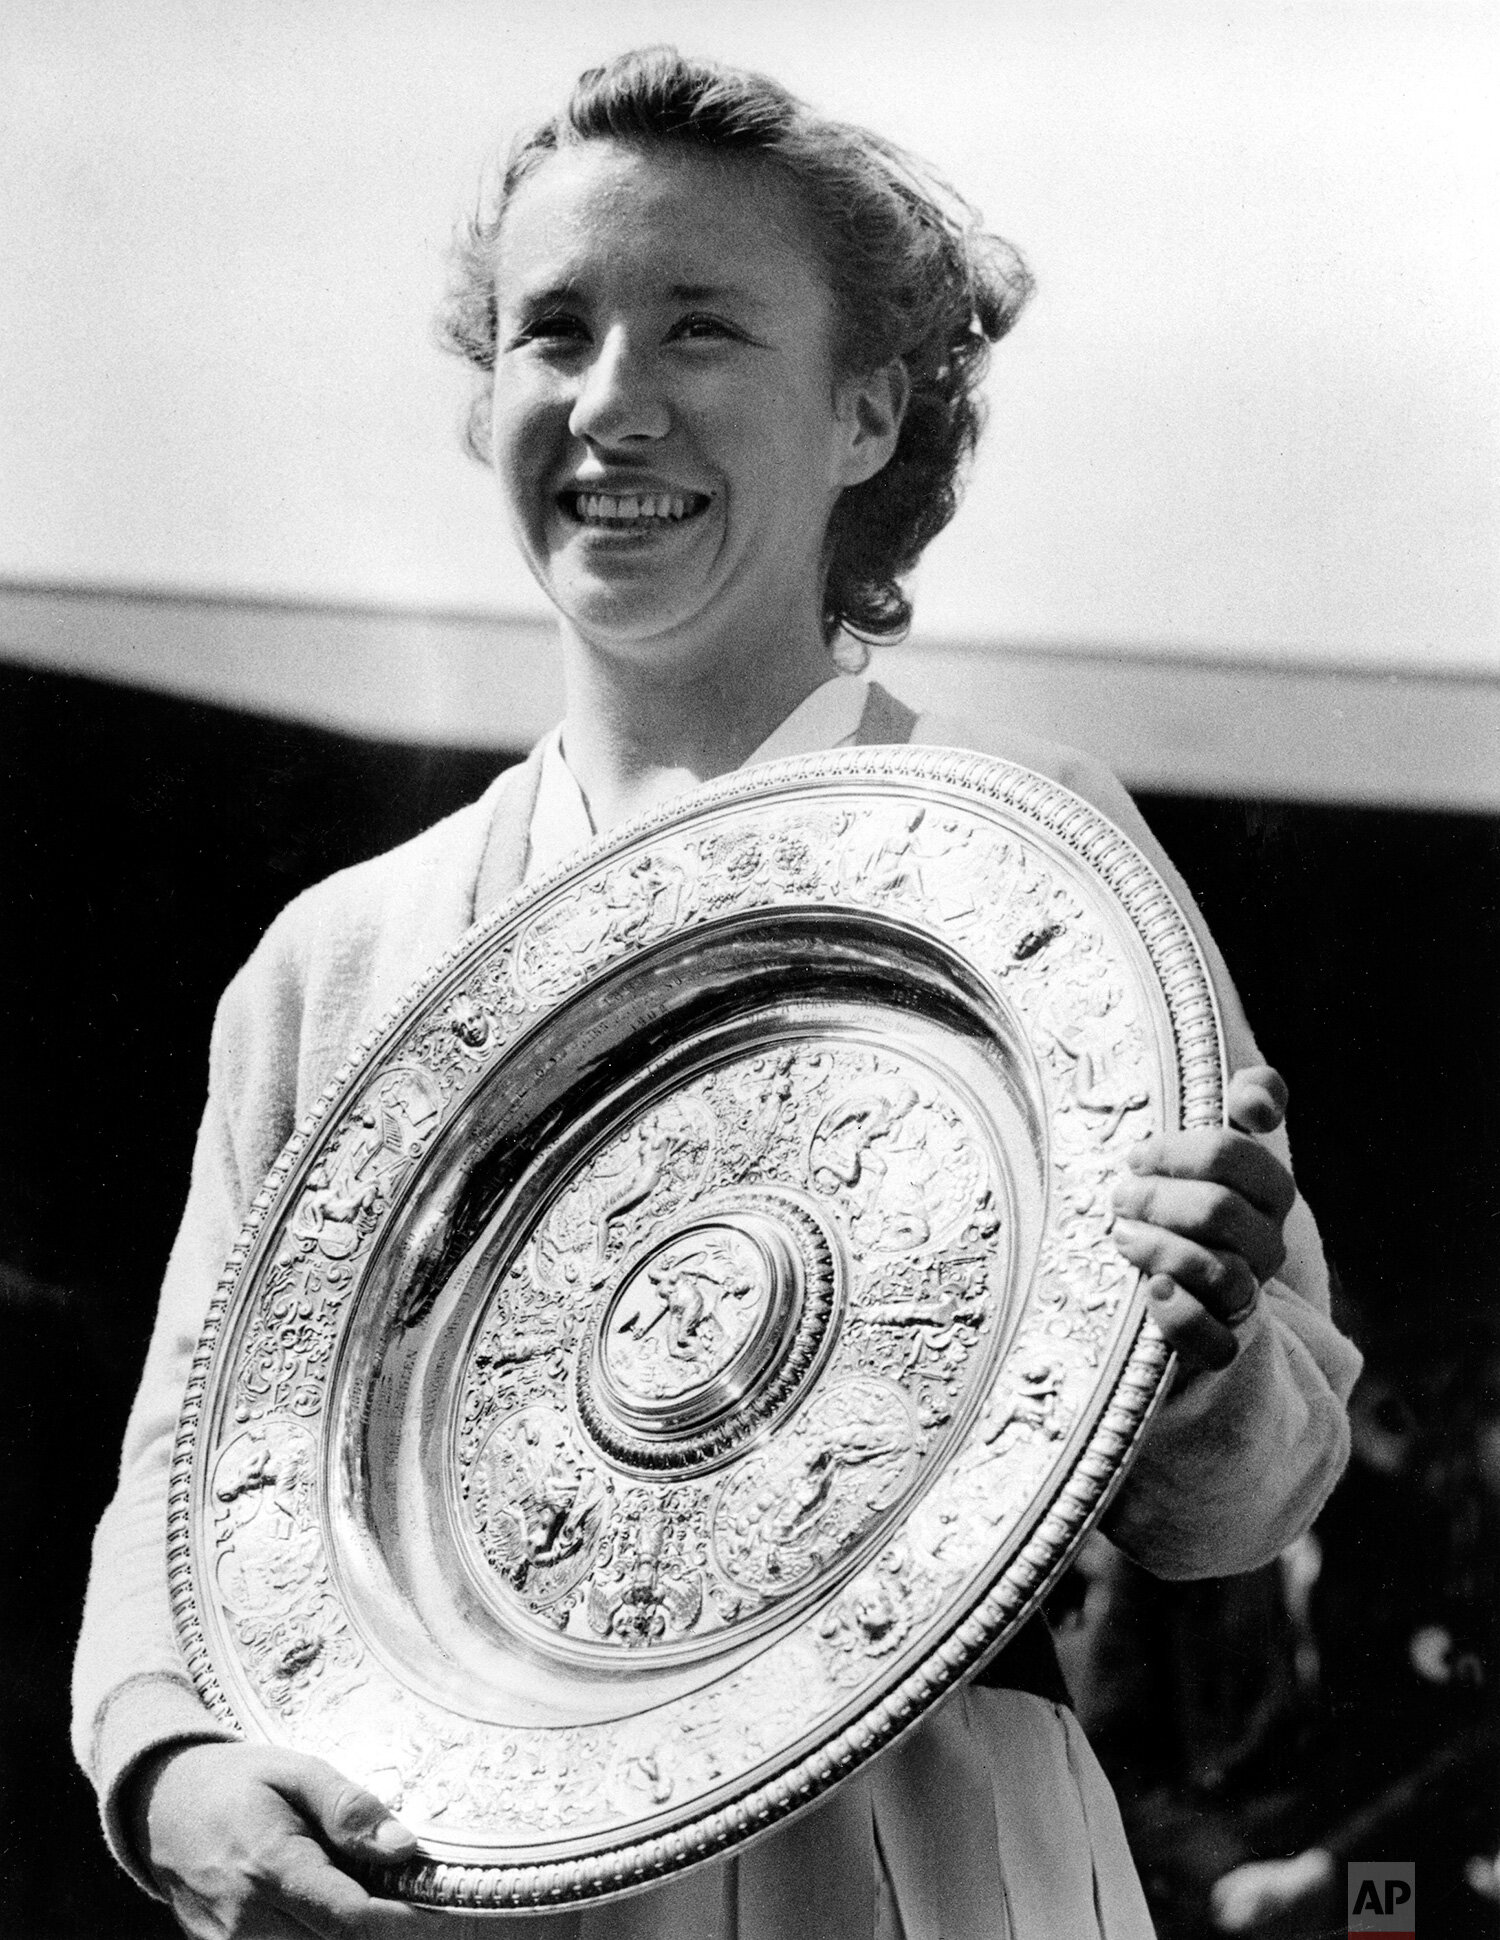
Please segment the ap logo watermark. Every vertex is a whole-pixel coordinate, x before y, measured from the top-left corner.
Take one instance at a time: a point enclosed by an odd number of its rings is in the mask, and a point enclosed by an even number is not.
[[[1352,1940],[1355,1936],[1376,1935],[1388,1940],[1415,1940],[1415,1862],[1349,1862],[1347,1867],[1348,1889],[1348,1933]]]

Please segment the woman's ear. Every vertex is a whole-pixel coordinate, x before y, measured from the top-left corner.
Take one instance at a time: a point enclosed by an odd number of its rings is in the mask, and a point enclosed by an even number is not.
[[[836,482],[842,490],[862,483],[877,474],[888,462],[895,451],[910,394],[910,377],[903,359],[898,358],[863,377],[846,379],[840,383],[837,400],[837,415],[844,433]]]

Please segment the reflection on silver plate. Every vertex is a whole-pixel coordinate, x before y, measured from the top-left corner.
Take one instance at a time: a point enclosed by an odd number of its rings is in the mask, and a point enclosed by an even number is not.
[[[179,1636],[204,1699],[246,1735],[320,1754],[389,1800],[423,1843],[399,1890],[434,1905],[535,1908],[625,1891],[742,1842],[814,1799],[914,1722],[1030,1612],[1120,1478],[1169,1365],[1132,1273],[1107,1241],[1107,1188],[1124,1148],[1157,1126],[1220,1122],[1223,1054],[1212,992],[1186,921],[1149,863],[1104,817],[1064,789],[1013,765],[947,751],[871,749],[800,759],[727,778],[619,833],[476,927],[362,1046],[278,1162],[220,1285],[187,1393],[173,1474],[169,1555]]]

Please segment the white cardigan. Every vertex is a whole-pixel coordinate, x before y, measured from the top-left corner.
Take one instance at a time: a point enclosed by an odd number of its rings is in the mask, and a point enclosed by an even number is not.
[[[211,1040],[208,1097],[184,1212],[123,1449],[119,1488],[99,1527],[74,1679],[74,1751],[98,1790],[112,1850],[149,1891],[117,1810],[124,1779],[143,1756],[174,1739],[230,1737],[199,1702],[176,1645],[168,1597],[165,1552],[167,1478],[180,1401],[207,1305],[251,1199],[293,1129],[319,1097],[350,1048],[475,921],[521,881],[539,762],[536,758],[502,775],[479,800],[392,852],[329,878],[284,909],[222,999]],[[1189,1577],[1246,1570],[1272,1558],[1311,1523],[1343,1468],[1349,1443],[1343,1404],[1358,1372],[1359,1356],[1328,1320],[1328,1282],[1316,1228],[1300,1199],[1287,1228],[1289,1259],[1240,1335],[1240,1353],[1225,1371],[1189,1375],[1160,1412],[1106,1527],[1115,1541],[1160,1576]],[[1003,755],[1065,784],[1097,805],[1152,858],[1194,922],[1218,989],[1233,1069],[1260,1060],[1233,986],[1186,888],[1116,779],[1083,755],[1020,735],[976,733],[973,726],[918,716],[910,740]],[[875,687],[859,740],[904,739],[902,711]]]

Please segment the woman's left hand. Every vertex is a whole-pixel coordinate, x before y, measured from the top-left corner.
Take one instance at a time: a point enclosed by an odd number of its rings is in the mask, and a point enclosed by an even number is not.
[[[1227,1104],[1229,1126],[1221,1130],[1183,1130],[1152,1135],[1126,1155],[1130,1173],[1114,1183],[1112,1236],[1126,1259],[1146,1273],[1150,1309],[1172,1348],[1192,1367],[1226,1367],[1238,1350],[1234,1329],[1255,1310],[1261,1285],[1276,1274],[1287,1255],[1282,1230],[1297,1193],[1288,1168],[1257,1138],[1282,1124],[1288,1089],[1278,1073],[1264,1065],[1244,1068],[1230,1079]]]

